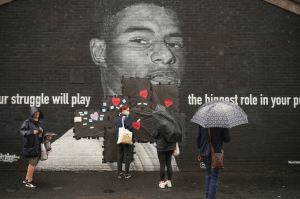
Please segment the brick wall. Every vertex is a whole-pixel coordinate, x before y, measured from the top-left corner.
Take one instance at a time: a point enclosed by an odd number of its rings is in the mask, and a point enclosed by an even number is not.
[[[181,10],[185,23],[184,29],[187,51],[187,63],[181,89],[181,111],[187,114],[189,121],[200,105],[189,105],[188,94],[204,98],[205,94],[216,96],[231,96],[247,97],[251,94],[259,98],[261,93],[265,97],[299,97],[300,75],[300,20],[299,16],[263,1],[244,0],[216,1],[190,0],[185,2]],[[51,0],[31,0],[29,1],[16,1],[0,6],[0,88],[0,96],[38,96],[42,93],[48,96],[56,96],[66,92],[71,96],[78,94],[92,97],[88,108],[98,108],[102,95],[99,67],[94,64],[91,58],[89,46],[90,39],[97,36],[93,20],[93,8],[96,0],[67,1]],[[288,161],[300,161],[298,122],[300,118],[299,107],[295,108],[291,105],[271,107],[271,100],[268,105],[240,105],[248,116],[249,124],[229,129],[233,140],[224,146],[226,155],[225,162],[228,170],[299,170],[299,165],[290,165]],[[19,130],[22,123],[29,115],[29,105],[18,105],[9,103],[5,105],[0,103],[0,153],[21,156],[22,142]],[[58,105],[48,104],[40,107],[44,114],[47,131],[52,131],[58,134],[57,139],[73,126],[74,110],[84,108],[84,105]],[[180,170],[197,171],[199,167],[197,160],[198,151],[195,143],[197,124],[189,123],[187,130],[187,146],[181,148],[181,155],[176,158]],[[0,169],[26,169],[27,162],[23,159],[12,163],[0,162]],[[75,71],[84,70],[84,81],[76,84],[70,83],[70,72],[73,68]],[[110,3],[103,2],[103,9]]]

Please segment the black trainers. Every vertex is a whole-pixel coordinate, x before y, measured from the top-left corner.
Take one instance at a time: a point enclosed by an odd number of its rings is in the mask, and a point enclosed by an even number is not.
[[[130,174],[126,174],[125,177],[127,179],[131,177],[131,175]]]
[[[28,182],[28,180],[23,180],[23,184],[27,184]]]
[[[32,181],[30,182],[28,182],[24,185],[27,187],[35,188],[38,186]]]
[[[119,173],[118,178],[122,179],[120,178],[125,178],[125,175],[124,174],[120,174]]]

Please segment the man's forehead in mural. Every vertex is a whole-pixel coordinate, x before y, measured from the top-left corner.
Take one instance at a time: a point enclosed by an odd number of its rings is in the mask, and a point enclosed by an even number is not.
[[[105,95],[110,95],[121,94],[121,82],[120,80],[123,75],[125,78],[134,77],[138,77],[142,78],[151,76],[153,83],[160,82],[165,83],[180,84],[185,62],[183,39],[181,35],[182,33],[180,28],[182,24],[179,20],[176,13],[170,9],[150,4],[138,4],[127,7],[115,15],[106,20],[105,30],[111,30],[109,35],[105,33],[101,39],[92,39],[90,44],[92,57],[95,63],[100,66],[102,83]]]

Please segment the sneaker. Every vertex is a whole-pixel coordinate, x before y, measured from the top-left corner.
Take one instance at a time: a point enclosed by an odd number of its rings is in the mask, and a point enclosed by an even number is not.
[[[165,185],[170,188],[171,186],[172,188],[172,186],[171,182],[167,181],[166,180]]]
[[[166,188],[165,187],[165,183],[163,183],[159,182],[159,187],[162,189]]]
[[[131,175],[130,174],[126,174],[125,177],[127,179],[131,177]]]
[[[28,180],[23,180],[23,184],[27,184],[28,182]]]
[[[120,178],[125,178],[125,175],[124,174],[120,174],[119,173],[118,178],[122,179]]]
[[[30,182],[28,182],[24,185],[27,187],[35,188],[38,186],[32,181]]]

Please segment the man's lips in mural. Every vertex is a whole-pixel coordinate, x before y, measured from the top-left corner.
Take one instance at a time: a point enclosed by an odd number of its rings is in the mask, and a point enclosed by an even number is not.
[[[168,84],[170,81],[170,84],[175,84],[179,86],[180,86],[181,81],[179,77],[175,72],[163,71],[157,71],[150,74],[151,78],[152,84],[158,84],[160,81],[163,84]]]

